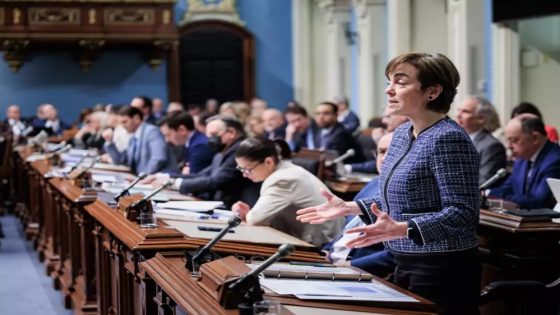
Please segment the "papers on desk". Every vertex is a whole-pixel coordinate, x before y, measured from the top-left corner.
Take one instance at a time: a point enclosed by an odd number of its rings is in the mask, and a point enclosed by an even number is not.
[[[370,281],[374,278],[371,274],[364,272],[360,272],[360,270],[347,267],[339,267],[335,266],[331,267],[322,267],[302,264],[294,265],[286,263],[275,263],[262,272],[263,277],[270,277],[278,279],[283,278],[308,279],[336,280],[347,281]],[[255,269],[260,266],[257,264],[247,264],[248,268]]]
[[[223,203],[219,201],[171,201],[159,204],[158,207],[165,209],[176,210],[188,211],[195,212],[209,212],[219,207],[223,207]]]
[[[296,246],[307,247],[315,247],[308,243],[282,232],[266,226],[255,226],[244,224],[242,224],[232,229],[236,233],[228,233],[224,236],[223,240],[248,243],[259,244],[280,245],[286,243],[292,244]],[[216,232],[206,231],[202,231],[197,228],[202,225],[210,227],[221,228],[225,227],[228,223],[224,222],[214,222],[206,220],[179,221],[175,220],[164,220],[164,223],[176,229],[188,237],[207,239],[215,238]]]
[[[212,214],[207,214],[196,212],[187,211],[181,210],[176,210],[164,209],[158,208],[158,204],[154,207],[154,211],[159,219],[165,219],[177,221],[198,221],[203,220],[209,222],[226,223],[233,215],[232,211],[224,210],[214,210]]]
[[[92,175],[92,180],[96,182],[105,183],[116,183],[123,180],[112,174],[103,174],[95,173],[93,174]]]
[[[375,281],[369,282],[341,281],[313,280],[279,279],[260,279],[260,284],[266,288],[278,294],[285,295],[292,295],[304,300],[331,300],[377,301],[398,302],[420,302],[414,298],[389,287],[380,282]]]
[[[28,162],[34,162],[39,160],[43,160],[47,158],[47,155],[45,154],[33,154],[29,156],[28,156],[25,161]]]
[[[347,174],[344,176],[339,177],[340,180],[355,181],[361,182],[368,183],[376,177],[379,175],[373,174],[363,173],[357,172],[354,172]]]

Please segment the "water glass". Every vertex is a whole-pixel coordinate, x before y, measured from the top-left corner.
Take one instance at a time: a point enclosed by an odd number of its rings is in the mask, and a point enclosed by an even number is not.
[[[279,302],[275,301],[267,300],[262,300],[264,301],[260,301],[253,304],[253,314],[256,315],[280,315],[282,307],[282,306]]]
[[[158,227],[155,214],[154,212],[144,212],[139,214],[140,229],[141,228],[156,228]]]

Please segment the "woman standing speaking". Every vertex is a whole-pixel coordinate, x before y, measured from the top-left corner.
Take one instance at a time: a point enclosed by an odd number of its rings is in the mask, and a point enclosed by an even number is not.
[[[359,214],[369,225],[347,231],[347,233],[361,233],[358,237],[348,243],[347,247],[362,247],[381,242],[386,242],[386,246],[394,255],[396,264],[395,277],[396,284],[434,302],[444,314],[477,314],[481,272],[478,254],[476,230],[479,216],[479,202],[478,179],[479,157],[469,137],[460,126],[446,116],[457,90],[460,79],[458,71],[448,58],[440,54],[410,53],[399,56],[390,61],[385,71],[389,83],[385,91],[388,99],[387,112],[391,115],[400,115],[408,117],[409,121],[396,129],[381,172],[379,194],[353,202],[345,202],[327,192],[322,193],[328,199],[324,204],[299,210],[297,219],[314,225],[346,215]]]

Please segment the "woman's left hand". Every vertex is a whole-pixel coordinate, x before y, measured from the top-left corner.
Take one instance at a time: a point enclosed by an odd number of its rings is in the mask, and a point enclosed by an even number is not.
[[[232,205],[232,212],[236,214],[244,221],[246,221],[246,218],[247,214],[250,210],[250,206],[247,204],[241,201],[238,201]]]
[[[401,238],[406,237],[408,226],[406,222],[398,222],[394,220],[386,213],[379,210],[376,204],[372,204],[371,209],[373,213],[378,217],[375,223],[364,227],[357,227],[344,232],[347,233],[360,233],[360,235],[347,243],[345,247],[352,248],[360,248],[381,242]]]

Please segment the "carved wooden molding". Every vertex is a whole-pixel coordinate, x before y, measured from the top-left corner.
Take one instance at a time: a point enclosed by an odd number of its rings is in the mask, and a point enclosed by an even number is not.
[[[30,42],[29,40],[4,40],[2,44],[2,49],[5,50],[4,59],[8,64],[10,68],[14,73],[19,71],[24,62],[25,55],[27,51],[27,48]]]
[[[104,11],[104,23],[107,25],[153,25],[155,22],[155,13],[154,9],[146,8],[136,8],[132,9],[116,8],[106,8]]]
[[[79,25],[81,21],[80,16],[80,9],[76,8],[58,8],[38,7],[30,8],[28,12],[28,20],[30,26],[35,25],[63,26],[72,25]]]

